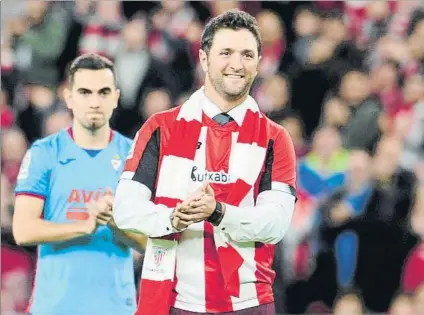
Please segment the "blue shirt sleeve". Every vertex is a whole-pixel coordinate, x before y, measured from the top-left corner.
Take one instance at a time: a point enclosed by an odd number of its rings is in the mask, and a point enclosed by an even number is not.
[[[20,171],[17,180],[15,191],[16,195],[23,194],[33,195],[45,198],[48,194],[49,186],[50,168],[49,164],[50,160],[49,158],[48,149],[44,143],[39,143],[35,142],[27,152],[21,164]]]

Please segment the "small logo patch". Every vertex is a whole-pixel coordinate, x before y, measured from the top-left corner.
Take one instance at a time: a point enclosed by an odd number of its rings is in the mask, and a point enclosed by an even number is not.
[[[117,171],[120,167],[122,163],[122,161],[119,155],[120,154],[116,154],[112,160],[111,159],[111,163],[114,169]]]
[[[28,150],[24,157],[21,164],[19,173],[17,177],[17,180],[23,180],[28,178],[29,174],[29,169],[31,162],[31,152],[29,151]]]
[[[166,254],[167,250],[166,248],[158,247],[154,247],[153,249],[154,251],[154,255],[153,253],[155,263],[157,268],[159,268],[162,262],[164,257]]]

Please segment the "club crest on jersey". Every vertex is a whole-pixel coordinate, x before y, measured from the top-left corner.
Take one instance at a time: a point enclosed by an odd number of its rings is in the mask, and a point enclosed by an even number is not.
[[[120,167],[122,163],[122,161],[119,155],[117,153],[111,161],[113,167],[117,172]]]
[[[159,268],[165,255],[166,255],[167,249],[162,247],[155,247],[153,248],[154,252],[153,255],[155,264],[157,268]]]

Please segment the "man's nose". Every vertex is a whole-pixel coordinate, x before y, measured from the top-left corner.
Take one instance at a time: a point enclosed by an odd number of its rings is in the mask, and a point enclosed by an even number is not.
[[[243,69],[242,58],[243,57],[239,54],[233,54],[231,57],[230,61],[230,65],[231,69],[235,71],[239,71]]]
[[[89,104],[88,104],[90,108],[95,109],[96,109],[100,107],[100,96],[96,95],[92,95],[92,97],[90,99]]]

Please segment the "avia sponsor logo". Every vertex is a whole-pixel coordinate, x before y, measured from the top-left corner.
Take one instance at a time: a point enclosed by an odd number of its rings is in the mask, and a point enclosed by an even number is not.
[[[82,189],[73,189],[70,194],[68,198],[68,203],[88,203],[93,200],[97,201],[103,196],[109,195],[113,195],[113,192],[111,188],[103,190],[103,188],[100,188],[96,190],[87,190],[89,191]]]
[[[106,189],[100,188],[96,190],[72,189],[67,200],[66,218],[69,220],[84,220],[88,218],[87,208],[87,204],[93,201],[98,201],[102,197],[108,195],[113,195],[113,192],[111,188]]]
[[[198,167],[194,166],[191,173],[191,177],[192,181],[203,182],[203,181],[207,181],[213,183],[230,183],[230,175],[221,170],[222,171],[216,172],[211,172],[206,170],[198,171]]]

